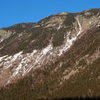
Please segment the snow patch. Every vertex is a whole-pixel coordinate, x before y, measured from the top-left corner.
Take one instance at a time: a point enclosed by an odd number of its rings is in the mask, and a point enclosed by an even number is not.
[[[1,38],[0,43],[3,42],[4,39],[2,39]]]
[[[57,26],[57,31],[61,28],[63,23],[60,23],[58,27]]]
[[[40,52],[44,55],[45,55],[51,50],[53,49],[53,46],[51,44],[49,45]]]
[[[36,25],[32,28],[36,27],[40,27],[40,25]]]
[[[73,43],[76,39],[76,37],[74,37],[70,39],[69,40],[69,36],[71,32],[70,31],[66,37],[65,36],[66,39],[64,45],[62,45],[62,46],[59,50],[58,56],[59,55],[60,56],[61,55],[71,47]]]
[[[12,61],[15,61],[22,53],[22,51],[16,54],[12,57]]]
[[[19,74],[20,71],[22,73],[22,77],[25,74],[27,69],[31,68],[29,66],[31,66],[31,63],[30,63],[32,58],[37,51],[37,50],[33,50],[33,52],[32,53],[28,53],[26,55],[23,55],[21,56],[21,61],[17,67],[12,75],[12,77],[15,77],[17,74]],[[16,55],[15,56],[17,57],[18,55],[20,55],[21,53],[19,53]],[[27,68],[28,66],[29,68]],[[32,66],[33,67],[33,66]]]
[[[12,77],[15,77],[19,72],[22,67],[22,63],[20,63],[17,68],[16,68],[14,73],[13,73]]]

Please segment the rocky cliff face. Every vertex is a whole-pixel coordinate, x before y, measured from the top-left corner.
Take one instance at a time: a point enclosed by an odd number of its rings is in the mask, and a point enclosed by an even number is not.
[[[58,98],[75,97],[100,96],[100,40],[100,9],[91,9],[78,13],[67,13],[65,12],[50,16],[47,17],[37,23],[25,23],[19,24],[6,28],[0,29],[0,86],[1,88],[0,93],[0,97],[4,100],[30,100],[44,98]]]

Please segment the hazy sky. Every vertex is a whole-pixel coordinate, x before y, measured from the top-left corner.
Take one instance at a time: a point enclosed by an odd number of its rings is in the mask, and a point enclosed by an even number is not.
[[[30,22],[36,22],[45,17],[49,15],[55,14],[61,12],[78,12],[82,11],[86,9],[95,8],[100,8],[100,0],[0,0],[0,28],[10,26],[17,23]]]

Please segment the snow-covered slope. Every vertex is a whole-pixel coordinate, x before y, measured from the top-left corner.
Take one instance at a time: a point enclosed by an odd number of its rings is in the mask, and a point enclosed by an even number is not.
[[[95,60],[96,61],[100,56],[100,46],[99,42],[100,38],[100,9],[89,9],[91,10],[86,10],[80,13],[61,13],[47,17],[37,23],[26,23],[15,25],[11,27],[5,28],[0,30],[0,87],[7,86],[12,83],[12,84],[17,82],[19,80],[31,75],[36,83],[33,84],[34,89],[37,82],[40,86],[40,83],[45,82],[46,82],[46,79],[44,79],[44,75],[41,75],[41,71],[39,74],[38,70],[42,70],[43,72],[47,71],[51,76],[47,76],[48,77],[47,81],[52,83],[55,88],[55,89],[51,90],[52,94],[53,93],[61,88],[57,89],[57,85],[59,87],[63,87],[65,82],[72,79],[72,77],[76,76],[76,80],[77,80],[77,76],[80,72],[84,72],[88,67],[89,65],[91,67]],[[48,79],[52,76],[52,78],[53,76],[55,81],[53,84],[51,78],[50,80]],[[92,44],[98,46],[94,47],[93,48]],[[89,49],[90,51],[85,51]],[[50,96],[50,91],[48,92]],[[56,78],[57,73],[58,77]],[[88,52],[92,52],[92,54],[90,53]],[[83,65],[80,64],[82,63]],[[38,87],[37,85],[36,88]],[[91,46],[91,50],[90,49]]]

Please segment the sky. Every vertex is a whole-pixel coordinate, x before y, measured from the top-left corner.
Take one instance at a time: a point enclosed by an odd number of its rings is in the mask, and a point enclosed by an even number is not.
[[[100,8],[100,0],[0,0],[0,28],[6,27],[16,24],[20,23],[37,22],[43,18],[50,15],[56,14],[62,12],[72,12],[70,13],[80,12],[86,9],[96,8]]]

